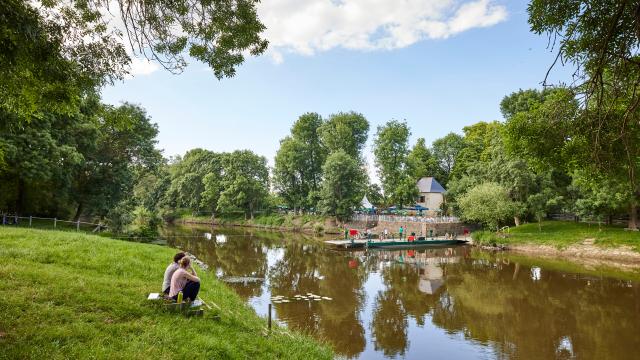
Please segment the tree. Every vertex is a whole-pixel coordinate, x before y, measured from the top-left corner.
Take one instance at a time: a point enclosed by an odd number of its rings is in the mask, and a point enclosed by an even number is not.
[[[405,205],[414,205],[419,194],[416,182],[412,177],[404,175],[401,178],[396,187],[391,194],[395,204],[399,205],[401,207]]]
[[[391,120],[384,125],[378,127],[374,140],[374,149],[375,161],[381,181],[384,193],[390,195],[392,201],[397,202],[404,199],[403,196],[396,196],[398,187],[403,180],[406,169],[408,149],[408,139],[411,134],[406,122],[402,122],[395,120]]]
[[[385,199],[383,195],[381,187],[377,184],[373,183],[368,185],[366,192],[367,199],[375,206],[378,207],[383,206],[386,204]]]
[[[445,187],[452,172],[457,158],[464,147],[463,137],[454,133],[448,133],[445,137],[435,140],[432,146],[433,154],[443,171],[443,184]]]
[[[326,158],[326,150],[319,140],[318,129],[322,124],[322,119],[318,114],[308,113],[299,117],[291,129],[291,135],[281,141],[280,149],[276,152],[274,171],[274,184],[276,189],[291,208],[295,210],[309,209],[316,206],[318,200],[317,195],[319,191],[322,177],[322,165]]]
[[[167,197],[166,201],[170,206],[180,208],[186,208],[197,213],[203,208],[212,210],[213,201],[212,194],[207,194],[208,200],[203,200],[202,196],[205,191],[205,186],[204,179],[206,175],[212,173],[214,174],[219,173],[223,163],[222,156],[211,151],[197,148],[187,152],[183,158],[170,166],[171,180],[171,184],[167,192]]]
[[[287,137],[281,141],[280,147],[276,154],[274,161],[273,177],[275,188],[288,205],[295,212],[305,206],[310,190],[310,184],[305,182],[306,168],[305,163],[307,160],[304,155],[304,144],[290,137]]]
[[[408,174],[416,180],[417,180],[423,177],[434,177],[441,183],[445,183],[444,173],[443,169],[439,166],[438,160],[434,156],[431,151],[427,146],[424,138],[419,138],[416,143],[407,156],[407,168]]]
[[[635,90],[640,83],[628,78],[629,73],[634,73],[636,80],[640,70],[640,64],[636,59],[637,49],[640,44],[640,34],[638,30],[638,1],[600,0],[532,0],[528,6],[529,22],[532,31],[537,34],[547,34],[557,55],[549,70],[553,68],[560,59],[562,63],[571,62],[577,69],[574,76],[577,87],[585,96],[584,101],[588,102],[595,95],[607,86],[606,73],[611,77],[632,80],[628,84],[630,93],[634,94],[625,110],[632,111],[640,98]],[[605,111],[610,105],[595,98],[595,107],[597,112]]]
[[[152,122],[144,109],[136,105],[125,103],[117,107],[102,105],[94,120],[97,127],[98,136],[93,147],[84,153],[84,161],[78,169],[73,182],[72,198],[77,204],[74,220],[78,219],[84,212],[102,216],[106,215],[111,208],[133,191],[133,186],[137,172],[148,171],[154,171],[162,162],[162,156],[156,148],[158,129],[156,124]]]
[[[316,113],[305,113],[299,117],[292,127],[291,132],[291,137],[304,145],[304,147],[300,149],[305,160],[304,165],[304,173],[305,183],[309,184],[310,192],[318,192],[320,183],[322,179],[322,167],[327,155],[327,151],[321,141],[319,134],[319,130],[323,123],[321,116]]]
[[[330,116],[318,129],[321,141],[330,153],[342,150],[348,155],[362,163],[361,151],[364,147],[367,140],[369,128],[369,124],[365,117],[361,114],[353,112],[342,113],[342,112]]]
[[[495,183],[488,182],[476,186],[470,190],[457,201],[462,214],[462,218],[468,221],[473,221],[482,223],[492,229],[497,229],[499,225],[508,219],[514,216],[516,209],[516,205],[509,197],[507,190],[503,187]]]
[[[237,150],[224,157],[223,161],[224,173],[222,181],[222,186],[223,190],[218,201],[218,211],[238,209],[245,211],[245,218],[249,218],[253,219],[254,213],[264,202],[267,198],[269,191],[269,175],[266,163],[266,158],[258,155],[248,150]]]
[[[211,219],[215,220],[215,214],[217,210],[221,194],[223,190],[223,160],[226,155],[220,154],[216,154],[214,161],[210,162],[211,166],[208,170],[209,172],[203,177],[202,181],[203,189],[201,195],[201,207],[211,210]]]
[[[357,161],[343,150],[337,150],[329,155],[323,167],[324,180],[322,186],[320,194],[321,200],[320,206],[323,213],[337,216],[341,220],[346,220],[359,206],[364,193],[365,176]]]

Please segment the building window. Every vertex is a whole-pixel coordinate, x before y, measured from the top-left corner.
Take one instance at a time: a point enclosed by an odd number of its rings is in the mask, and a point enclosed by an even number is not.
[[[423,195],[422,194],[419,198],[419,202],[421,203],[425,203],[425,196]]]

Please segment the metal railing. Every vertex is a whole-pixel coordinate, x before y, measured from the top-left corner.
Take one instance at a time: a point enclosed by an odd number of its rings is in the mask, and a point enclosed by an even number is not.
[[[103,224],[68,220],[64,220],[56,218],[52,218],[32,216],[20,216],[13,214],[8,214],[4,213],[0,215],[0,226],[16,226],[33,228],[46,229],[69,230],[93,232],[98,232],[107,229],[107,226]]]
[[[438,216],[434,217],[430,216],[414,216],[392,215],[376,215],[358,214],[354,214],[351,218],[352,221],[375,222],[405,222],[428,223],[459,223],[460,221],[459,217],[447,216]]]

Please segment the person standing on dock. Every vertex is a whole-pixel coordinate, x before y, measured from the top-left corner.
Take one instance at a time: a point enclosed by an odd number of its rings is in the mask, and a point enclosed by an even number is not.
[[[386,240],[388,237],[388,229],[386,228],[384,228],[384,239]]]
[[[401,241],[403,237],[403,230],[404,232],[403,226],[400,226],[399,231],[399,235]]]

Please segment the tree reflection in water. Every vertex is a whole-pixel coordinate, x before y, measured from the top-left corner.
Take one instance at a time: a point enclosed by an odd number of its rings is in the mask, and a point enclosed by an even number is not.
[[[177,238],[168,242],[194,253],[221,275],[265,277],[265,283],[251,283],[233,286],[244,299],[278,295],[287,296],[310,293],[331,297],[332,301],[296,301],[274,305],[277,318],[291,328],[312,334],[331,343],[338,355],[352,359],[368,352],[367,343],[378,353],[387,357],[425,358],[429,356],[421,342],[440,336],[436,345],[439,353],[449,357],[476,358],[482,349],[490,349],[494,357],[509,359],[633,359],[640,344],[640,295],[638,282],[604,277],[593,271],[589,274],[553,270],[554,264],[539,265],[538,260],[509,260],[509,256],[473,251],[466,247],[412,251],[337,252],[328,250],[315,239],[303,239],[298,235],[230,229],[222,229],[229,239],[221,243],[198,236],[203,230],[182,229],[174,234],[196,234],[192,237]],[[472,350],[464,355],[456,351],[462,344]],[[374,282],[366,283],[373,273]]]

